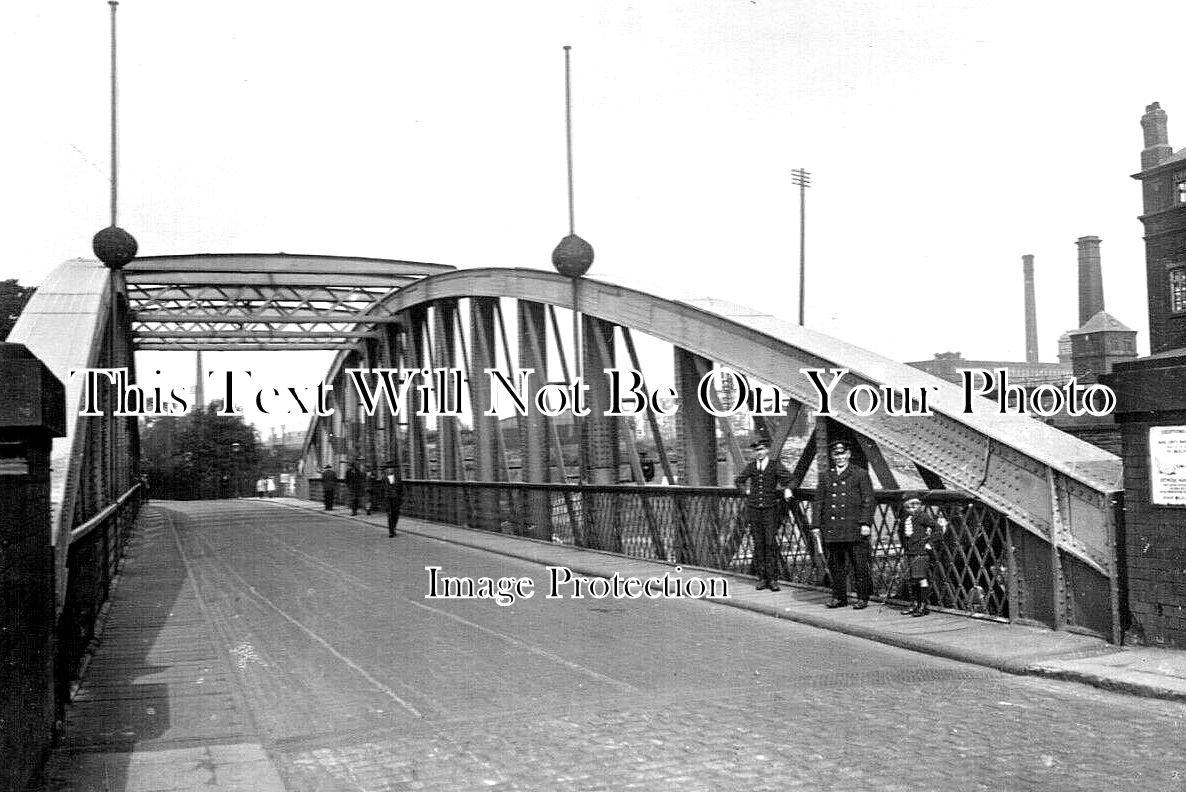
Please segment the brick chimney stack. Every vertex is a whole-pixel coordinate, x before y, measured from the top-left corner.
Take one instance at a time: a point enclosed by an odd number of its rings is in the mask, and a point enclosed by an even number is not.
[[[1144,139],[1145,147],[1141,154],[1141,162],[1142,170],[1147,170],[1158,165],[1168,159],[1172,154],[1172,148],[1168,145],[1167,115],[1156,101],[1146,107],[1146,112],[1141,119],[1141,124],[1144,131]]]
[[[1031,253],[1022,256],[1023,262],[1024,284],[1025,336],[1026,362],[1039,362],[1036,315],[1036,309],[1033,262],[1034,257]]]
[[[1101,241],[1097,236],[1086,236],[1077,239],[1079,270],[1079,326],[1083,326],[1096,314],[1104,310],[1104,300],[1100,254],[1099,248]]]

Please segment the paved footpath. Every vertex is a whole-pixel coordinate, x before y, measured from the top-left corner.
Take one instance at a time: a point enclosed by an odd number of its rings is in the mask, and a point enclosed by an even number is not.
[[[163,512],[150,507],[144,510],[129,545],[113,595],[105,610],[98,651],[91,657],[70,707],[60,743],[45,770],[46,790],[163,790],[167,789],[246,790],[281,792],[286,789],[255,735],[255,729],[240,698],[232,672],[232,662],[215,633],[210,614],[188,571],[175,535]]]
[[[100,641],[69,712],[65,733],[47,768],[44,790],[285,790],[317,792],[412,790],[887,790],[1186,790],[1186,705],[1041,678],[1039,673],[1139,674],[1159,681],[1130,688],[1171,697],[1178,655],[1169,652],[1159,670],[1146,667],[1159,655],[1117,650],[1093,639],[946,615],[911,620],[890,609],[827,611],[819,591],[757,592],[748,578],[732,577],[728,607],[696,600],[521,600],[506,608],[487,601],[426,600],[428,565],[455,576],[523,576],[546,588],[545,566],[566,566],[581,574],[650,576],[672,567],[411,520],[402,521],[400,537],[387,539],[380,515],[325,514],[315,503],[281,500],[151,504],[131,542]]]

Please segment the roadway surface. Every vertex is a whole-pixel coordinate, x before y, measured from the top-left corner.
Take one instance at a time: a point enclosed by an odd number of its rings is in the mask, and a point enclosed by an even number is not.
[[[504,608],[491,601],[424,600],[431,564],[454,576],[528,576],[544,589],[547,575],[539,565],[405,533],[393,539],[371,525],[275,504],[245,501],[153,504],[146,513],[146,532],[131,549],[120,590],[145,589],[137,616],[121,621],[117,602],[105,642],[115,646],[121,630],[136,630],[142,656],[105,657],[100,649],[71,713],[65,739],[50,764],[48,789],[178,789],[183,773],[207,773],[209,789],[265,789],[264,777],[286,790],[816,790],[1186,790],[1186,705],[1124,696],[1071,683],[1012,676],[696,600],[545,600],[542,593]],[[123,751],[157,758],[157,782],[148,783],[110,759]],[[128,681],[145,684],[138,695],[112,692]]]

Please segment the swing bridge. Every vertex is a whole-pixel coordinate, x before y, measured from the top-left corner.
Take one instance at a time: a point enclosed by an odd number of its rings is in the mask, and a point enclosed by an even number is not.
[[[79,416],[83,389],[72,368],[127,368],[134,382],[136,350],[335,351],[325,381],[332,413],[309,418],[297,491],[310,500],[321,496],[320,469],[360,459],[368,470],[394,460],[404,472],[404,514],[449,525],[714,570],[748,573],[752,555],[740,495],[731,484],[749,434],[736,418],[716,416],[692,396],[705,376],[724,368],[783,393],[790,410],[754,419],[792,472],[796,491],[780,532],[783,580],[822,588],[826,572],[808,536],[814,474],[830,439],[847,439],[878,485],[874,543],[874,591],[889,591],[897,572],[896,513],[903,489],[924,489],[926,506],[947,516],[950,526],[936,550],[935,596],[940,607],[981,617],[1093,634],[1119,642],[1122,602],[1116,554],[1122,492],[1120,459],[1028,416],[998,414],[993,403],[968,413],[961,388],[833,337],[716,299],[678,299],[598,280],[527,269],[453,267],[395,260],[283,254],[141,256],[113,273],[97,261],[80,259],[60,264],[30,300],[8,340],[23,345],[65,384],[65,436],[52,441],[51,486],[55,610],[66,667],[77,666],[114,575],[141,496],[138,421],[118,414],[112,388],[99,389],[98,416]],[[400,411],[362,409],[349,372],[356,369],[459,370],[468,414],[427,416],[405,403]],[[548,416],[536,408],[511,418],[490,409],[495,395],[487,369],[513,377],[514,369],[533,369],[526,396],[552,384],[570,385],[583,372],[590,414]],[[637,417],[606,415],[610,395],[603,369],[639,370],[645,383],[670,381],[681,402],[670,418],[645,409]],[[850,390],[888,388],[927,389],[932,415],[857,414],[846,406]],[[832,392],[833,415],[817,417],[818,392],[803,370],[847,370]],[[653,450],[654,481],[646,482],[644,449]]]

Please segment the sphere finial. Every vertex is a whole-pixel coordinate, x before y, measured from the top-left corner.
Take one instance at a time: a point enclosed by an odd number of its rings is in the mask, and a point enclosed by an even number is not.
[[[592,246],[582,238],[574,234],[570,234],[561,240],[552,253],[552,262],[557,271],[566,276],[576,278],[583,276],[590,269],[595,255]]]
[[[92,248],[96,256],[109,268],[113,270],[120,270],[134,258],[138,250],[138,244],[131,234],[118,226],[112,225],[101,230],[95,234],[92,244]]]

